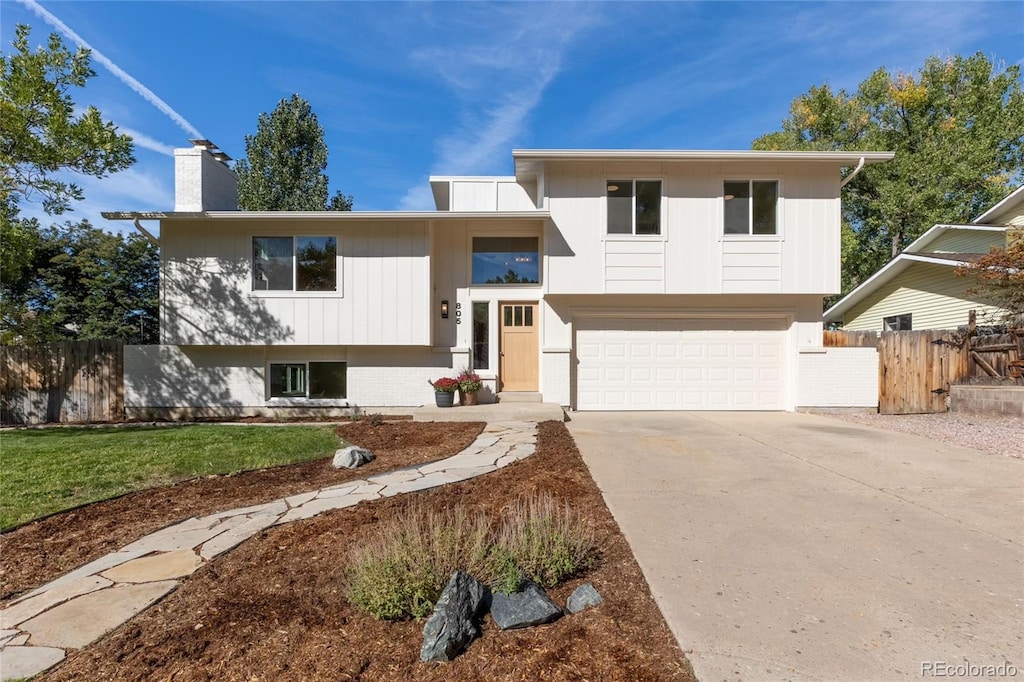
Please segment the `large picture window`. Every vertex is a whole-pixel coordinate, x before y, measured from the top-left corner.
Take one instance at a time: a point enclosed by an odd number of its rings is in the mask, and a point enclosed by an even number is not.
[[[778,181],[741,180],[741,181],[724,181],[724,233],[744,235],[778,235],[777,219]]]
[[[661,219],[662,185],[661,180],[608,180],[606,188],[607,194],[607,234],[661,235]]]
[[[346,386],[347,362],[310,362],[308,363],[292,363],[270,364],[270,397],[326,399],[346,398]]]
[[[539,284],[539,237],[473,237],[472,242],[472,284]]]
[[[332,236],[311,236],[279,237],[259,236],[252,239],[253,252],[252,289],[258,291],[286,291],[331,292],[337,291],[337,238]]]

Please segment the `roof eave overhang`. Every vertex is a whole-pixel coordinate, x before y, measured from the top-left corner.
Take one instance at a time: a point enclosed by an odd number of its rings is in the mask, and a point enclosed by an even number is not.
[[[546,220],[551,216],[548,210],[532,210],[530,211],[494,211],[480,212],[424,211],[359,212],[349,211],[247,211],[167,212],[102,212],[102,216],[109,220],[181,220],[204,219],[227,220],[282,220],[297,219],[319,221],[353,222],[364,221],[431,221],[440,222],[464,220]]]
[[[939,258],[905,253],[901,253],[822,314],[824,322],[841,321],[846,312],[879,287],[888,282],[914,263],[921,263],[955,267],[969,264],[965,261]]]
[[[549,149],[525,150],[521,149],[512,151],[515,167],[516,178],[536,173],[539,166],[551,161],[654,161],[671,162],[706,161],[796,161],[852,165],[864,160],[865,165],[885,162],[893,159],[896,153],[885,151],[854,151],[832,152],[736,150],[609,150],[573,149],[555,150]]]

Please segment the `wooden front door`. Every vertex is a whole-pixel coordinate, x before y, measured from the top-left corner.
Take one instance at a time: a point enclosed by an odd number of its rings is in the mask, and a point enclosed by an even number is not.
[[[499,378],[501,391],[538,391],[539,344],[537,303],[501,303],[499,316],[500,324],[500,359]]]

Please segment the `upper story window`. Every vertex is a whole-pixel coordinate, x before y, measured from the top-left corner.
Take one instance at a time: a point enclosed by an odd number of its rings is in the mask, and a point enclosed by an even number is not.
[[[539,237],[472,237],[472,284],[539,284]]]
[[[607,234],[661,235],[661,219],[662,185],[660,180],[624,180],[607,180]]]
[[[724,182],[724,233],[744,235],[778,235],[777,207],[778,203],[778,181],[744,180],[729,180]]]
[[[259,236],[252,239],[253,254],[252,287],[253,291],[286,291],[331,292],[337,291],[337,238],[332,236],[309,236],[279,237]]]

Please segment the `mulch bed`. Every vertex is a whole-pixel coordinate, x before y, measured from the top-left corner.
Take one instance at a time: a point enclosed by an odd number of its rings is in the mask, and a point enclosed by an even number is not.
[[[166,487],[141,491],[58,514],[27,524],[0,536],[0,607],[18,595],[48,582],[79,566],[114,551],[147,534],[187,518],[243,507],[404,467],[442,459],[455,454],[469,445],[484,427],[482,423],[420,423],[414,429],[405,424],[386,422],[375,425],[366,419],[338,427],[340,437],[369,449],[379,456],[375,461],[354,471],[333,469],[324,459],[231,475],[213,475]]]
[[[169,596],[88,648],[73,653],[45,679],[304,680],[694,680],[689,666],[657,608],[639,568],[562,423],[541,423],[537,454],[494,473],[438,489],[366,503],[264,531],[195,573]],[[381,522],[412,505],[441,508],[455,504],[496,516],[515,495],[546,492],[563,499],[593,521],[600,553],[597,567],[549,593],[560,603],[583,581],[592,582],[605,597],[605,604],[541,627],[502,632],[487,617],[482,636],[451,664],[423,664],[418,661],[423,622],[379,622],[351,606],[344,597],[344,568],[352,544],[380,532]],[[415,434],[424,425],[409,422],[405,426]],[[383,460],[386,448],[376,452]]]

